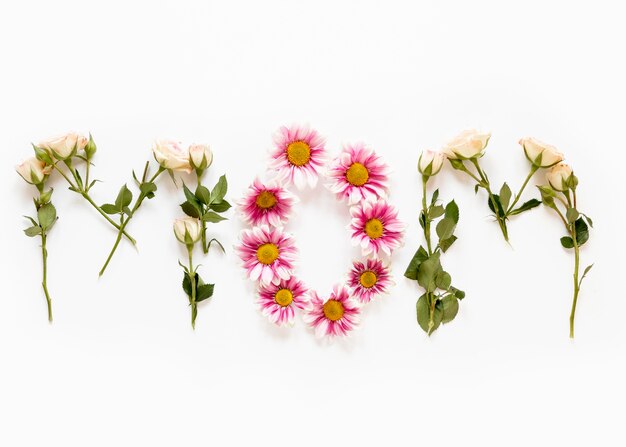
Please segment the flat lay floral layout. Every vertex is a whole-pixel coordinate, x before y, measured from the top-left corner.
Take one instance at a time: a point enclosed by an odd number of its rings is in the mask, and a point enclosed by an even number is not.
[[[374,149],[362,143],[346,144],[336,155],[327,149],[325,137],[307,125],[282,126],[275,134],[265,176],[254,179],[236,203],[236,209],[245,225],[235,249],[246,277],[253,281],[256,305],[269,324],[294,326],[297,314],[317,337],[346,337],[360,325],[363,307],[385,295],[393,296],[392,259],[393,252],[402,247],[406,225],[398,219],[397,209],[389,202],[389,167]],[[592,220],[580,210],[577,201],[578,179],[557,149],[534,138],[522,138],[519,143],[530,166],[528,174],[515,194],[506,182],[495,191],[481,162],[492,134],[475,130],[465,130],[449,141],[438,151],[425,150],[417,158],[417,172],[421,177],[421,208],[417,214],[423,240],[403,273],[406,278],[416,282],[420,290],[415,309],[417,325],[428,335],[458,316],[465,293],[452,284],[452,275],[442,267],[443,255],[453,255],[453,245],[460,243],[455,235],[461,212],[441,177],[448,162],[451,168],[462,172],[473,181],[475,194],[484,191],[488,208],[506,243],[510,244],[508,221],[542,204],[552,210],[564,225],[566,235],[560,238],[561,246],[574,253],[573,295],[570,317],[570,338],[574,337],[575,314],[583,280],[594,264],[581,269],[581,246],[588,241]],[[178,262],[183,270],[182,288],[191,312],[191,327],[195,328],[198,304],[214,296],[216,285],[200,277],[198,261],[193,259],[197,248],[206,257],[214,246],[225,252],[223,245],[209,234],[209,225],[222,222],[232,205],[226,200],[228,184],[225,174],[212,186],[204,184],[205,173],[211,168],[214,154],[208,145],[200,144],[183,145],[175,140],[156,140],[151,148],[156,165],[147,160],[141,173],[132,172],[133,188],[123,184],[113,201],[98,205],[91,192],[97,184],[92,168],[97,147],[93,137],[71,132],[33,145],[34,155],[17,166],[15,171],[28,183],[35,187],[35,215],[25,217],[30,225],[23,232],[41,243],[42,289],[46,302],[48,321],[53,321],[52,295],[48,287],[48,239],[57,220],[57,209],[47,180],[56,174],[113,228],[115,239],[99,273],[103,276],[121,242],[137,244],[129,224],[144,202],[156,197],[158,177],[167,172],[184,202],[168,205],[178,208],[182,215],[173,224],[174,237],[185,247],[186,259]],[[344,273],[330,290],[317,290],[307,287],[306,280],[297,269],[299,254],[295,237],[285,228],[296,209],[307,205],[299,193],[306,189],[325,191],[345,205],[346,236],[358,250],[349,266],[336,265]],[[539,171],[545,171],[545,182],[536,185],[540,197],[521,200],[531,180]],[[429,193],[429,183],[436,175],[443,186]],[[211,276],[209,267],[204,266],[201,274]]]

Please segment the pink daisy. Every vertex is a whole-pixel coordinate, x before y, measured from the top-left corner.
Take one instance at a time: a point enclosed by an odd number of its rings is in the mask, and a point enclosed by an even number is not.
[[[264,316],[268,317],[271,322],[279,326],[284,325],[293,325],[295,312],[295,308],[304,309],[307,303],[306,296],[307,289],[301,281],[292,277],[287,280],[283,280],[276,284],[260,287],[257,301]]]
[[[266,225],[272,227],[278,227],[285,223],[288,218],[296,198],[286,190],[272,183],[266,186],[256,178],[239,204],[239,208],[245,220],[253,226],[262,225]]]
[[[357,261],[353,263],[353,267],[349,275],[348,285],[351,289],[354,296],[362,303],[369,303],[373,297],[379,294],[387,292],[387,288],[393,284],[390,277],[389,269],[383,265],[382,260],[368,259],[365,264]]]
[[[384,197],[387,189],[387,167],[372,149],[366,147],[361,142],[354,145],[346,146],[330,168],[329,175],[333,181],[329,186],[330,190],[336,194],[341,199],[347,199],[349,204],[354,204],[367,199],[375,200]]]
[[[331,294],[328,298],[324,300],[318,296],[315,291],[310,291],[310,303],[304,315],[305,322],[315,329],[316,336],[320,337],[327,336],[345,336],[350,331],[354,329],[358,323],[358,317],[360,313],[360,308],[350,297],[348,289],[344,286],[335,285]]]
[[[300,190],[308,183],[311,187],[315,187],[318,179],[318,174],[326,160],[325,141],[316,131],[308,128],[295,125],[289,128],[282,126],[274,136],[275,149],[271,152],[271,167],[278,171],[278,178],[295,184]]]
[[[292,237],[278,229],[271,229],[264,225],[248,230],[242,230],[241,245],[236,248],[249,278],[253,280],[259,280],[263,285],[274,284],[279,284],[281,279],[286,280],[290,278],[297,251]]]
[[[404,225],[398,220],[395,208],[389,205],[385,201],[380,200],[372,202],[365,202],[351,208],[350,212],[352,217],[351,223],[349,227],[354,245],[360,245],[364,256],[371,254],[379,255],[380,250],[389,256],[393,250],[401,245],[403,234]]]

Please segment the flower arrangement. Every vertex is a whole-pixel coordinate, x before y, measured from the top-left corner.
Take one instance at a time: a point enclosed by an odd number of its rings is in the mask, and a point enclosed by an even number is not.
[[[475,181],[475,192],[482,188],[487,192],[488,197],[487,204],[499,226],[505,241],[509,241],[507,222],[510,218],[530,210],[540,205],[541,201],[537,199],[531,199],[516,207],[529,181],[538,170],[552,167],[563,159],[562,155],[553,147],[531,138],[525,138],[520,141],[526,156],[531,164],[530,171],[514,198],[509,185],[505,182],[500,189],[498,194],[494,193],[487,174],[480,165],[480,160],[483,156],[492,134],[470,129],[462,132],[446,144],[443,150],[454,169],[464,172]],[[474,167],[474,173],[469,167]]]
[[[196,243],[200,242],[204,255],[208,254],[212,243],[216,243],[224,252],[224,246],[215,238],[207,240],[207,223],[218,223],[227,219],[221,215],[232,207],[225,198],[228,188],[227,177],[223,174],[211,190],[202,184],[203,175],[211,165],[213,160],[213,154],[209,146],[194,144],[189,147],[189,165],[195,173],[197,185],[193,193],[183,182],[183,190],[186,199],[180,206],[186,217],[176,219],[174,223],[174,233],[178,241],[186,246],[188,257],[188,267],[179,262],[184,271],[182,287],[188,299],[191,310],[191,325],[194,330],[197,316],[197,304],[214,296],[213,295],[215,285],[205,283],[198,273],[193,263],[193,253]]]
[[[408,279],[415,280],[425,291],[418,299],[416,305],[416,315],[419,326],[430,336],[440,325],[451,322],[456,316],[459,310],[459,301],[465,297],[465,293],[452,285],[451,275],[442,268],[441,261],[441,255],[446,252],[457,239],[454,233],[459,220],[459,209],[454,200],[450,201],[445,207],[438,202],[439,190],[435,190],[429,200],[427,193],[427,185],[429,180],[440,172],[444,164],[445,154],[431,151],[424,151],[421,155],[418,162],[418,170],[422,177],[422,209],[419,216],[419,222],[424,234],[426,248],[420,246],[411,260],[404,274]],[[438,219],[435,229],[437,237],[437,244],[433,247],[431,231],[431,224]]]
[[[357,326],[362,306],[389,289],[392,284],[388,265],[379,256],[390,256],[393,250],[402,244],[403,226],[397,218],[397,211],[385,201],[387,189],[387,167],[374,151],[362,144],[345,146],[337,158],[328,162],[324,140],[317,131],[303,126],[281,127],[274,138],[275,146],[271,153],[271,167],[275,175],[267,184],[256,178],[238,205],[242,217],[252,228],[243,230],[237,251],[249,279],[258,282],[258,303],[263,315],[276,325],[293,325],[296,310],[303,311],[303,319],[314,331],[317,336],[345,336]],[[293,238],[284,228],[298,199],[287,187],[294,185],[299,189],[308,186],[314,189],[324,172],[328,179],[327,187],[341,201],[345,201],[350,208],[351,222],[348,228],[353,244],[361,247],[365,261],[355,261],[345,283],[335,285],[329,295],[323,297],[294,277],[297,249]]]
[[[564,163],[560,163],[553,166],[546,174],[547,185],[539,185],[538,188],[541,194],[543,204],[556,213],[564,225],[567,235],[560,238],[561,245],[566,249],[574,250],[573,297],[569,320],[570,330],[570,338],[574,338],[575,315],[579,293],[583,280],[591,269],[593,264],[587,266],[580,277],[580,248],[589,238],[589,227],[593,227],[593,220],[588,216],[578,210],[576,191],[579,183],[570,166]]]

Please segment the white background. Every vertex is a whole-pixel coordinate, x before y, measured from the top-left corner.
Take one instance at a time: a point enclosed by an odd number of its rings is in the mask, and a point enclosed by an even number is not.
[[[618,181],[624,147],[624,13],[615,2],[475,2],[327,1],[301,2],[272,0],[263,2],[31,1],[4,3],[0,11],[0,121],[2,125],[1,189],[3,193],[0,309],[0,444],[8,446],[57,445],[423,445],[623,445],[625,310],[623,286],[623,183]],[[196,332],[192,332],[177,259],[185,257],[170,228],[183,196],[164,175],[156,199],[146,202],[129,229],[139,242],[139,253],[124,243],[102,280],[96,274],[115,237],[110,227],[57,177],[52,182],[60,219],[49,239],[51,290],[56,318],[52,326],[46,322],[38,241],[22,235],[35,191],[13,172],[14,164],[31,154],[29,143],[68,130],[91,131],[99,146],[94,173],[104,181],[92,190],[98,202],[110,201],[147,159],[155,136],[210,143],[216,153],[209,182],[227,172],[233,202],[256,175],[263,175],[274,129],[293,122],[308,122],[328,138],[328,150],[336,155],[343,143],[361,140],[375,148],[394,170],[391,200],[407,223],[406,246],[396,252],[393,269],[397,285],[390,295],[366,307],[361,328],[348,340],[320,343],[299,319],[293,329],[273,328],[255,309],[252,284],[245,280],[232,249],[241,227],[238,217],[210,228],[229,250],[202,260],[202,274],[217,283],[213,300],[200,306]],[[597,223],[582,253],[583,264],[596,263],[582,289],[577,318],[577,339],[567,339],[573,256],[560,247],[561,223],[542,207],[511,221],[511,249],[488,217],[485,194],[474,195],[470,181],[447,168],[436,180],[444,200],[455,198],[462,209],[457,242],[442,261],[456,285],[468,292],[457,319],[428,338],[414,321],[418,286],[401,275],[422,238],[417,219],[420,196],[415,164],[422,148],[436,148],[467,125],[494,132],[483,164],[495,185],[519,186],[529,167],[516,141],[523,136],[537,136],[562,150],[580,178],[579,204]],[[299,276],[322,293],[342,278],[356,254],[346,234],[347,212],[323,187],[305,196],[291,225],[301,250]]]

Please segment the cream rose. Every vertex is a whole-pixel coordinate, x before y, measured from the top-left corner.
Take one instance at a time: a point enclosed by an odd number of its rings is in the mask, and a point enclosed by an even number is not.
[[[186,244],[190,241],[193,243],[197,242],[201,236],[202,227],[200,222],[198,219],[190,217],[185,217],[176,219],[174,223],[174,232],[176,237],[181,243]]]
[[[433,176],[437,174],[441,169],[446,158],[445,154],[429,150],[424,150],[420,156],[418,164],[418,171],[424,175]]]
[[[88,140],[85,136],[72,132],[60,136],[54,137],[40,143],[39,143],[38,147],[47,151],[58,160],[66,160],[75,155],[78,150],[84,149],[88,142]]]
[[[16,165],[16,170],[26,182],[37,185],[42,183],[47,175],[50,173],[52,167],[47,165],[42,161],[34,157],[33,157],[26,160],[17,166]]]
[[[199,144],[195,144],[190,146],[189,151],[189,156],[190,164],[194,169],[203,170],[207,169],[212,164],[213,158],[213,153],[208,145]]]
[[[564,163],[559,163],[551,168],[547,173],[546,176],[547,179],[552,188],[559,191],[565,191],[569,189],[566,185],[571,176],[572,176],[573,172],[570,166]]]
[[[175,171],[183,171],[189,173],[193,170],[190,165],[190,160],[189,151],[183,149],[178,142],[171,140],[156,140],[152,148],[155,159],[163,168]]]
[[[532,137],[528,137],[520,139],[519,143],[523,148],[526,156],[531,163],[538,167],[545,168],[556,165],[564,159],[563,155],[553,146],[542,142]],[[537,160],[540,155],[541,159],[538,162]]]
[[[490,133],[484,133],[473,129],[469,129],[462,132],[454,138],[446,143],[443,150],[449,159],[469,159],[481,157],[487,145],[491,135]]]

